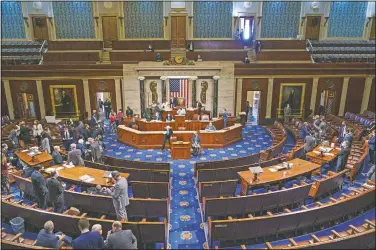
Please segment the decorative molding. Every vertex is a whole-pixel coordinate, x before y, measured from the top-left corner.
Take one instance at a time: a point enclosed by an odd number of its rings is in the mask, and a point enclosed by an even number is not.
[[[139,75],[138,80],[142,81],[146,79],[145,78],[144,76],[140,76]]]
[[[164,81],[168,78],[166,76],[162,76],[161,75],[160,80]]]
[[[197,80],[199,78],[196,76],[190,76],[189,79],[193,81]]]
[[[32,8],[37,12],[39,12],[42,8],[42,4],[43,6],[42,2],[33,2],[32,4]]]
[[[213,79],[217,81],[218,80],[220,79],[220,76],[213,76]]]

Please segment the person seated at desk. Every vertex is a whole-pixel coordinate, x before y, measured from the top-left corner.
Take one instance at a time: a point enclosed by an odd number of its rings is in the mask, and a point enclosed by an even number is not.
[[[157,53],[156,57],[156,61],[159,62],[161,62],[163,60],[161,55],[159,54],[161,53]]]
[[[107,188],[103,187],[102,188],[100,184],[96,185],[96,187],[91,187],[87,189],[87,193],[89,194],[100,195],[107,196],[109,195],[107,191]]]
[[[305,122],[304,123],[299,130],[299,138],[301,139],[305,139],[308,134],[309,134],[308,128],[308,124],[309,123]]]
[[[154,52],[154,50],[150,44],[149,43],[148,49],[144,50],[147,52]]]
[[[304,149],[305,153],[312,151],[316,146],[317,144],[316,138],[309,134],[305,137],[304,142]]]
[[[160,112],[156,112],[153,118],[154,118],[155,121],[161,121],[161,117]]]
[[[174,120],[173,116],[169,113],[168,112],[166,119],[166,121],[174,121]]]
[[[54,151],[52,152],[52,156],[54,165],[59,165],[64,163],[64,162],[60,153],[60,146],[54,146]]]
[[[40,230],[37,237],[35,245],[38,246],[42,247],[58,249],[64,240],[66,246],[70,246],[72,242],[72,238],[63,234],[62,232],[53,233],[54,229],[54,224],[53,222],[49,220],[44,224],[44,228]]]
[[[177,99],[178,98],[174,97],[170,99],[170,106],[173,107],[177,107],[178,105]]]
[[[191,140],[193,154],[194,156],[198,156],[200,154],[201,148],[201,138],[198,134],[195,130]]]
[[[177,115],[186,115],[186,113],[185,109],[181,108],[180,107],[177,111]]]
[[[213,122],[208,122],[210,123],[206,126],[205,131],[216,131],[216,127],[211,123]]]
[[[133,128],[134,125],[136,125],[136,121],[135,118],[131,118],[133,119],[131,121],[128,125],[129,128]]]
[[[197,56],[197,62],[202,62],[202,59],[199,53]]]
[[[132,117],[133,115],[133,110],[128,106],[127,105],[126,113],[126,117]]]

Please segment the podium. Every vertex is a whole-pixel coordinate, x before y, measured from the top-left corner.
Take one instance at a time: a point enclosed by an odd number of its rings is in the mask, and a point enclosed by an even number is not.
[[[190,159],[191,155],[190,151],[191,147],[191,143],[189,142],[178,141],[176,142],[172,142],[171,145],[171,158],[174,159]]]

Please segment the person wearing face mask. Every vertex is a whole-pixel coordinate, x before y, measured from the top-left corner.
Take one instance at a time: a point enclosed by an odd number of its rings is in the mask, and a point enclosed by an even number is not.
[[[343,141],[341,145],[341,150],[338,155],[336,170],[336,172],[340,172],[341,171],[345,168],[347,161],[348,156],[350,151],[349,144],[347,141]]]

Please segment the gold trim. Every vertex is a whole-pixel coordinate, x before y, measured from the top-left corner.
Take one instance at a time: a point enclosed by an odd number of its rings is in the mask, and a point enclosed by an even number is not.
[[[296,86],[302,86],[302,96],[300,109],[299,118],[303,117],[302,116],[304,103],[305,93],[305,87],[306,83],[281,83],[280,88],[279,105],[279,110],[281,110],[282,102],[282,91],[283,87]],[[278,117],[278,114],[277,115]]]
[[[54,101],[53,89],[58,88],[66,88],[68,89],[73,88],[74,92],[75,106],[76,113],[76,117],[79,117],[78,102],[77,96],[76,85],[50,85],[50,93],[52,108],[53,113],[56,115],[55,100]]]
[[[171,8],[171,11],[180,12],[186,11],[188,9],[184,8]]]

